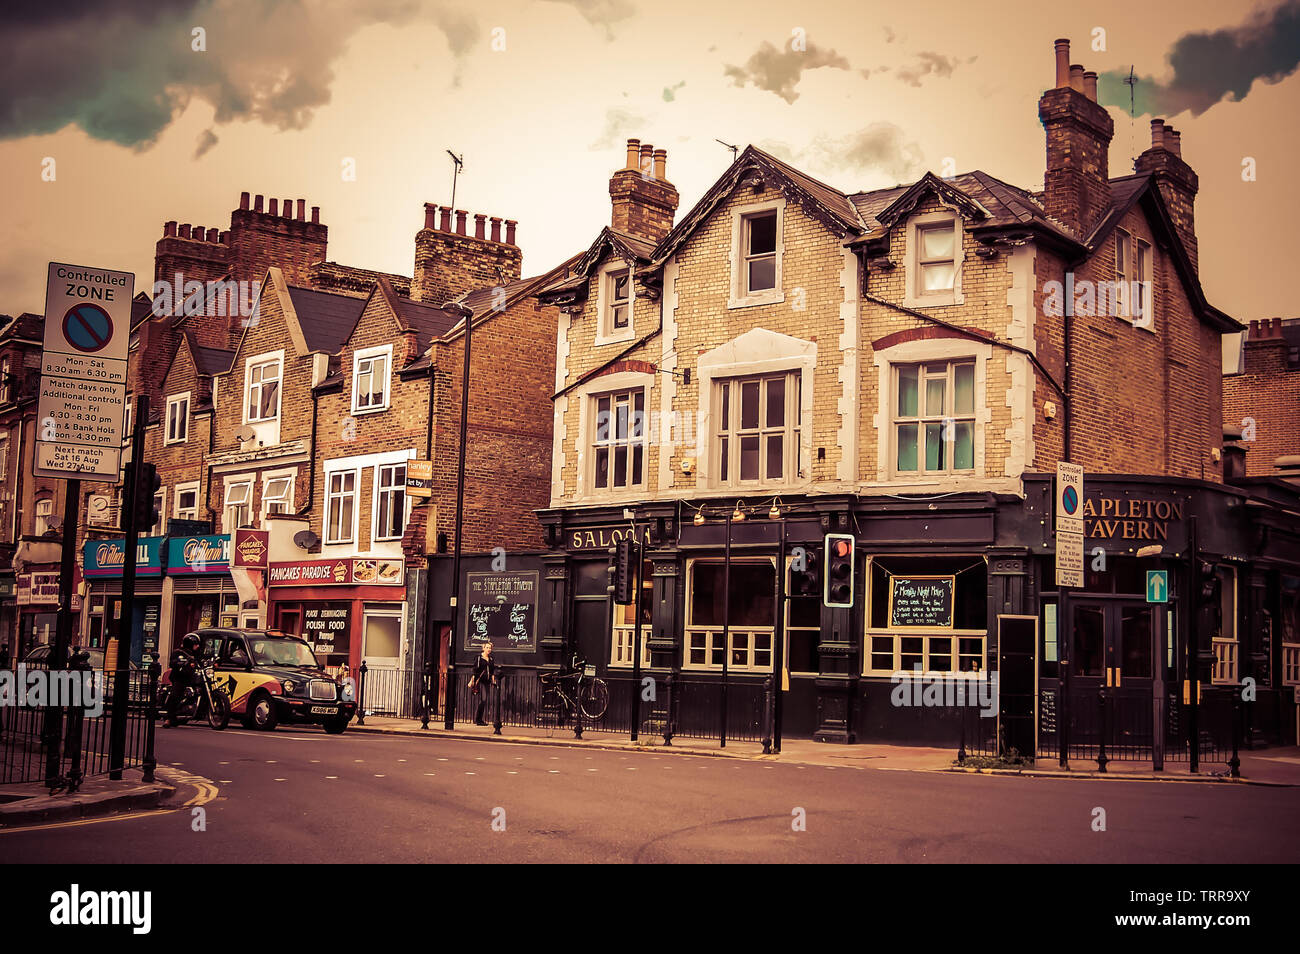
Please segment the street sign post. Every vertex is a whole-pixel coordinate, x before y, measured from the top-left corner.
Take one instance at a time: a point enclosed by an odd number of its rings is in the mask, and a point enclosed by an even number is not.
[[[1082,587],[1084,583],[1084,528],[1082,516],[1083,484],[1083,466],[1060,461],[1057,466],[1056,497],[1056,582],[1059,587]]]
[[[113,482],[119,481],[127,385],[127,359],[134,278],[132,273],[50,262],[48,271],[41,384],[39,396],[34,471],[36,476]]]

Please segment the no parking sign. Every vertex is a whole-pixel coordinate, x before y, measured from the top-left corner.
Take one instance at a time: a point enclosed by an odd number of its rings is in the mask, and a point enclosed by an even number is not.
[[[38,403],[38,422],[34,474],[41,476],[116,482],[119,478],[121,449],[124,436],[130,315],[135,276],[131,273],[50,262],[48,271],[41,386]]]

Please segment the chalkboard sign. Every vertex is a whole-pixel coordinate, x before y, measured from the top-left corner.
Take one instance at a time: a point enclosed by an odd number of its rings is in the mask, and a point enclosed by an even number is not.
[[[953,628],[953,604],[954,576],[903,577],[894,575],[891,579],[890,627],[914,627]]]
[[[312,645],[315,652],[323,656],[349,652],[352,603],[344,601],[334,602],[309,602],[303,604],[302,637]]]
[[[1056,705],[1058,692],[1054,689],[1041,689],[1039,695],[1040,735],[1055,735],[1057,728],[1057,712]]]
[[[479,651],[484,643],[490,641],[497,651],[516,652],[536,652],[536,623],[539,586],[539,572],[534,570],[491,573],[470,573],[466,574],[467,598],[467,620],[464,649]]]

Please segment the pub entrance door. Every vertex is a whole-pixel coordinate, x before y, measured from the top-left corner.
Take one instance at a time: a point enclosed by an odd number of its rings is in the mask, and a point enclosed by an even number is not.
[[[1161,664],[1165,619],[1164,606],[1124,597],[1108,598],[1079,596],[1070,598],[1072,645],[1069,698],[1072,755],[1095,758],[1104,739],[1107,759],[1161,759],[1164,721],[1160,718],[1164,693]]]

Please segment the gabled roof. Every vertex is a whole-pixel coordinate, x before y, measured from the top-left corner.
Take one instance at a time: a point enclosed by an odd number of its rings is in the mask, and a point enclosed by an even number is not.
[[[635,261],[641,263],[649,263],[653,259],[656,247],[654,242],[611,227],[605,226],[585,253],[579,256],[574,267],[575,272],[585,278],[605,257],[606,250],[611,250],[620,258],[626,261]]]
[[[297,315],[308,352],[336,353],[347,340],[365,308],[367,298],[308,289],[290,285],[287,290]]]
[[[458,316],[438,306],[399,297],[395,299],[395,311],[399,321],[405,330],[415,333],[418,349],[423,352],[433,340],[449,331],[458,322]]]
[[[149,319],[153,312],[153,303],[147,294],[143,291],[138,293],[133,297],[131,307],[130,326],[133,331],[140,324]]]
[[[184,340],[191,353],[198,373],[203,376],[210,376],[228,372],[235,354],[234,350],[210,347],[199,344],[191,331],[186,330],[184,334]]]
[[[968,218],[979,219],[979,228],[1004,228],[1019,225],[1035,225],[1068,241],[1076,241],[1064,228],[1049,217],[1041,205],[1030,193],[979,170],[974,170],[945,179],[928,172],[916,183],[854,194],[850,198],[862,217],[870,233],[875,234],[892,226],[914,208],[927,193],[933,193],[961,209]]]
[[[43,345],[44,333],[44,316],[25,312],[14,318],[7,318],[7,322],[0,331],[0,338],[7,339],[21,339]]]

